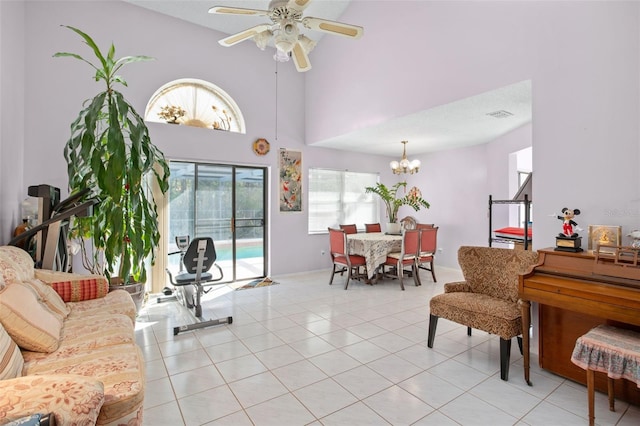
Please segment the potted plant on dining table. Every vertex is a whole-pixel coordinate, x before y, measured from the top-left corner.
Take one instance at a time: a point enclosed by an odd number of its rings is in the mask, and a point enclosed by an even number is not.
[[[401,187],[406,189],[407,181],[397,183],[391,187],[388,187],[382,183],[378,182],[374,187],[365,187],[366,193],[373,193],[379,196],[385,204],[386,212],[389,221],[386,228],[389,233],[400,233],[400,225],[398,222],[398,211],[401,206],[406,205],[418,211],[422,208],[429,208],[430,204],[422,198],[422,194],[418,188],[414,186],[403,196],[398,197],[398,191]]]

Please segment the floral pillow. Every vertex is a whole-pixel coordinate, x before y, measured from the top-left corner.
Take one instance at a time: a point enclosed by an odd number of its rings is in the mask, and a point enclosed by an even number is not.
[[[0,246],[0,281],[4,281],[7,286],[10,281],[17,280],[23,280],[33,278],[34,274],[34,263],[29,253],[17,247],[11,246]],[[3,286],[0,283],[0,288]]]

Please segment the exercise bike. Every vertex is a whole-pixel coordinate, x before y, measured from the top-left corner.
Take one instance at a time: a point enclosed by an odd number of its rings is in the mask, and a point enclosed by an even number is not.
[[[179,251],[170,254],[181,254],[180,271],[174,277],[170,270],[166,270],[174,290],[167,287],[162,291],[166,294],[170,291],[173,296],[157,299],[158,303],[172,300],[176,300],[190,310],[193,308],[196,322],[192,324],[175,327],[173,331],[175,336],[182,331],[187,331],[226,323],[231,324],[233,320],[231,316],[224,318],[208,320],[202,319],[201,295],[208,293],[212,288],[205,290],[205,286],[212,286],[223,279],[223,270],[215,263],[216,259],[215,245],[212,239],[208,237],[194,239],[190,243],[188,236],[175,237]],[[216,277],[209,271],[214,265],[217,269]]]

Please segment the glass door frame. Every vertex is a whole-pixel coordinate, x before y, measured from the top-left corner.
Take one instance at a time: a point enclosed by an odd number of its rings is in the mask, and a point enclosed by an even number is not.
[[[183,160],[171,160],[170,163],[179,163],[193,165],[193,181],[194,179],[192,202],[194,226],[197,219],[197,195],[199,166],[227,168],[231,179],[231,216],[230,220],[232,256],[231,277],[225,276],[221,283],[230,283],[268,276],[269,254],[269,233],[268,229],[269,219],[269,205],[268,201],[269,193],[269,166],[263,166],[206,162]],[[262,171],[262,255],[262,271],[263,275],[238,279],[237,250],[237,231],[236,224],[238,204],[237,199],[237,175],[238,169],[258,170]],[[165,218],[166,226],[164,226],[166,238],[162,238],[163,250],[159,250],[159,255],[163,257],[163,262],[166,267],[169,263],[168,258],[170,234],[169,230],[171,221],[169,192],[167,192],[165,207]]]

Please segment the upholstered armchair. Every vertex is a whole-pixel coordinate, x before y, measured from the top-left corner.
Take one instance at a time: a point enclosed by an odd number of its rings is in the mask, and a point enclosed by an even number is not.
[[[511,339],[521,335],[522,329],[521,314],[518,295],[518,276],[530,270],[538,261],[538,252],[499,248],[462,246],[458,251],[458,261],[464,277],[464,281],[444,284],[444,293],[433,297],[430,302],[430,316],[428,340],[428,347],[433,348],[438,318],[444,318],[466,326],[470,336],[472,327],[500,337],[500,350],[501,380],[508,380]],[[521,346],[521,336],[518,342]]]

